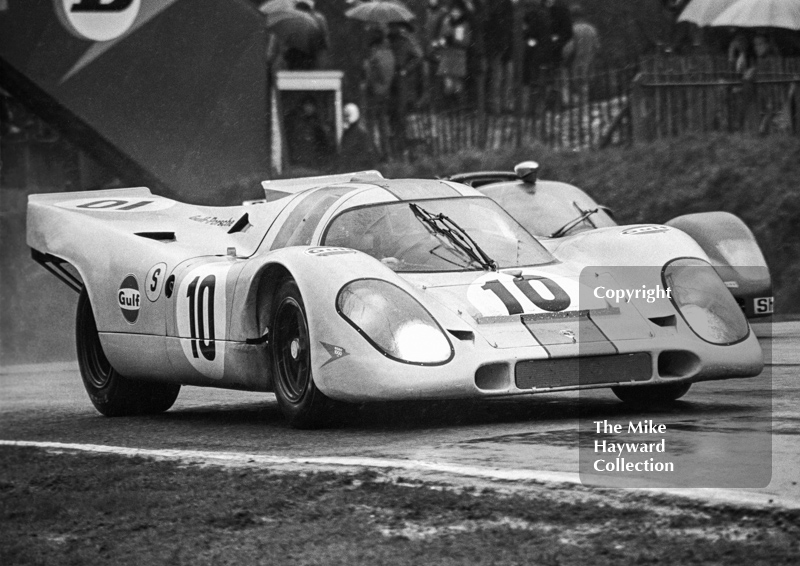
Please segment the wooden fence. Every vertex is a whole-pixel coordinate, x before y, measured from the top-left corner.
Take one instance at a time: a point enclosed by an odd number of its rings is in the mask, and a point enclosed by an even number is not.
[[[632,130],[628,112],[628,96],[636,68],[606,70],[583,76],[579,76],[563,73],[518,89],[507,98],[499,111],[491,112],[489,102],[484,107],[433,98],[425,105],[406,113],[400,143],[391,146],[394,152],[403,152],[404,156],[450,154],[465,150],[499,149],[505,147],[523,147],[539,144],[557,148],[590,149],[630,143]]]
[[[643,61],[631,87],[631,103],[633,136],[636,141],[648,141],[659,138],[675,136],[690,132],[747,132],[764,134],[781,132],[800,135],[800,59],[763,59],[745,72],[737,72],[724,57],[669,57]]]
[[[744,74],[736,71],[725,57],[704,56],[648,58],[622,69],[603,69],[586,76],[541,73],[547,78],[535,84],[517,89],[499,107],[488,100],[485,105],[457,103],[432,96],[426,104],[407,113],[392,144],[386,144],[392,157],[453,154],[463,150],[481,150],[538,145],[575,150],[598,149],[680,135],[689,132],[755,132],[763,134],[784,132],[800,136],[800,59],[771,59],[759,61],[757,67]]]

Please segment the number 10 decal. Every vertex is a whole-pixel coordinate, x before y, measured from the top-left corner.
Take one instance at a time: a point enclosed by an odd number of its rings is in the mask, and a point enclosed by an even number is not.
[[[556,312],[566,309],[571,303],[570,296],[556,283],[547,277],[532,275],[525,275],[513,280],[514,285],[536,306],[545,311]],[[522,306],[500,280],[493,280],[486,283],[480,288],[494,292],[507,308],[509,315],[520,314],[525,311]],[[545,299],[531,286],[530,281],[540,281],[552,295],[554,299]]]
[[[180,275],[180,285],[175,288],[174,301],[177,332],[184,357],[195,369],[205,376],[214,379],[221,379],[224,373],[225,351],[225,341],[227,337],[227,308],[226,283],[230,267],[230,263],[212,263],[198,266]]]
[[[189,332],[191,339],[191,348],[193,357],[198,359],[198,348],[203,357],[209,361],[213,361],[215,357],[214,304],[214,296],[216,279],[215,275],[208,275],[198,284],[200,277],[195,277],[188,286],[187,295],[189,303]]]
[[[534,274],[528,274],[513,276],[502,272],[484,275],[473,282],[467,292],[468,299],[478,310],[482,316],[503,316],[529,313],[558,312],[566,310],[573,305],[573,297],[578,297],[578,282],[566,277],[555,275],[546,276]]]

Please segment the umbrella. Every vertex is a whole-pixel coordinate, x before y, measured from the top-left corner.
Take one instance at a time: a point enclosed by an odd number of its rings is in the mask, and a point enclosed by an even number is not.
[[[318,22],[311,14],[297,10],[292,10],[267,14],[267,29],[277,35],[287,48],[294,48],[307,53],[313,53],[322,40],[323,33]]]
[[[783,28],[793,30],[800,30],[800,0],[738,0],[711,22],[711,26],[753,27],[762,27]]]
[[[366,22],[385,24],[399,22],[408,22],[414,19],[415,15],[402,3],[388,0],[374,0],[372,1],[363,3],[346,11],[345,15],[350,18]]]
[[[260,5],[259,10],[261,13],[269,15],[284,12],[296,10],[297,0],[270,0]]]
[[[726,9],[735,3],[738,0],[692,0],[683,10],[678,18],[678,21],[685,21],[693,23],[699,26],[709,26],[715,18],[721,14]]]

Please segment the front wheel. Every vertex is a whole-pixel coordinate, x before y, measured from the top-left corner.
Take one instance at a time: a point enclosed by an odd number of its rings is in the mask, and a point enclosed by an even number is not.
[[[690,389],[692,383],[666,383],[661,384],[642,386],[635,386],[613,387],[612,390],[617,397],[622,401],[626,403],[641,405],[649,405],[666,404],[674,401],[684,396]]]
[[[312,376],[310,337],[303,299],[294,280],[287,277],[278,287],[273,304],[273,323],[270,333],[274,375],[274,388],[279,407],[291,426],[298,428],[317,428],[323,425],[329,420],[333,402],[317,389]]]
[[[175,401],[180,391],[180,385],[131,380],[118,373],[106,358],[101,345],[91,305],[85,288],[79,297],[76,321],[76,333],[77,355],[84,386],[92,403],[101,414],[109,417],[160,413],[169,409]]]

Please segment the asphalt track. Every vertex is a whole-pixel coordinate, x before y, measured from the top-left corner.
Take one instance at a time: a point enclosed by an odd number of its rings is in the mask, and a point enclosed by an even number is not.
[[[636,410],[619,403],[609,390],[580,393],[580,410],[577,393],[551,394],[491,402],[401,403],[355,407],[339,428],[313,431],[296,431],[284,424],[273,395],[185,387],[171,411],[154,417],[105,418],[96,413],[86,397],[75,363],[48,364],[0,367],[0,444],[18,443],[106,452],[132,453],[197,461],[274,466],[288,465],[312,468],[365,467],[398,470],[410,476],[432,474],[500,480],[580,483],[588,477],[578,475],[578,426],[600,419],[663,422],[679,436],[678,448],[686,454],[726,450],[747,455],[748,451],[766,454],[758,464],[768,473],[751,477],[740,472],[746,466],[728,453],[727,465],[710,464],[708,469],[696,470],[704,489],[665,489],[678,494],[712,500],[760,505],[800,507],[800,321],[755,325],[768,357],[768,370],[758,378],[697,383],[684,399],[667,409]]]

